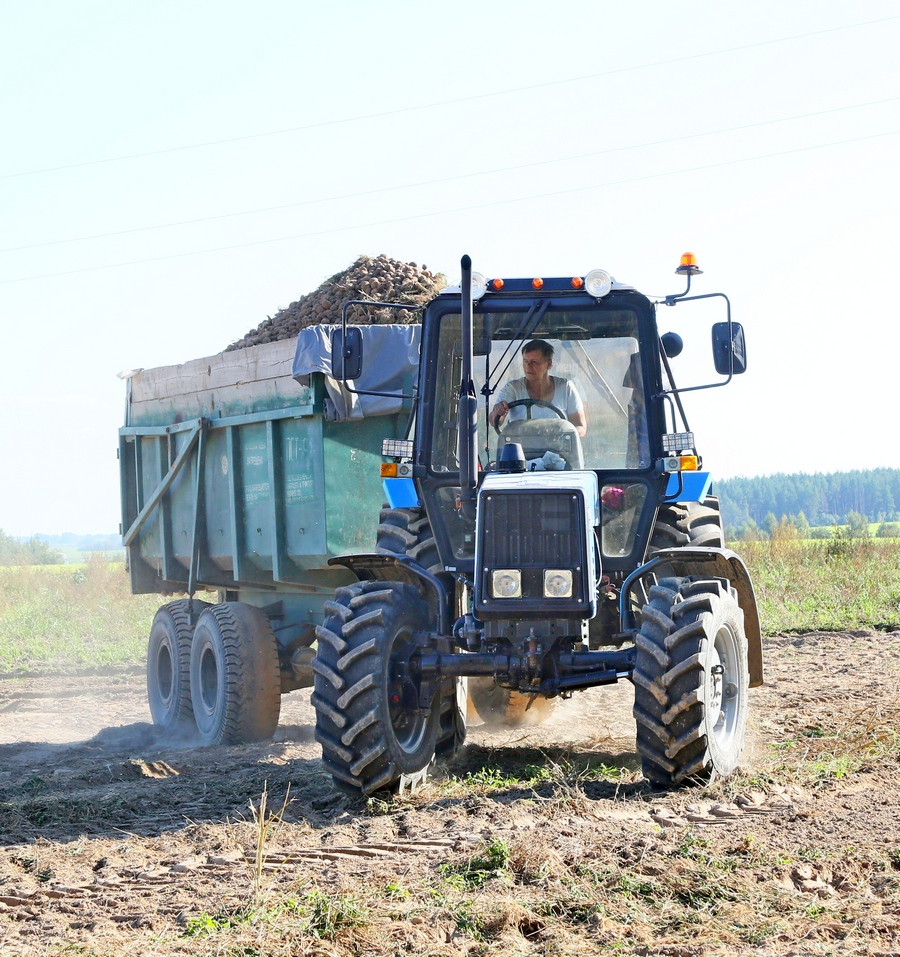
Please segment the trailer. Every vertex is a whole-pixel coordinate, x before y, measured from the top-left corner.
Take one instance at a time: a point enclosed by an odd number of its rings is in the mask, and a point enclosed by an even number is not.
[[[148,650],[148,699],[154,723],[167,729],[196,732],[205,744],[237,743],[270,737],[278,723],[281,694],[313,685],[312,646],[337,589],[357,581],[351,570],[328,562],[339,556],[374,551],[384,492],[379,476],[384,438],[406,436],[413,403],[408,398],[359,397],[330,377],[330,327],[311,327],[295,339],[272,342],[167,367],[127,372],[125,425],[119,431],[122,531],[133,594],[188,595],[160,607],[152,625]],[[416,325],[381,325],[364,328],[366,348],[374,356],[384,354],[361,384],[371,391],[411,392],[417,368],[420,328]],[[211,603],[193,596],[208,592],[217,596]]]

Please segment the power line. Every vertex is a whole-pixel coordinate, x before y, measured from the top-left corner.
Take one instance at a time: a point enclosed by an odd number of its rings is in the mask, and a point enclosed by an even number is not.
[[[277,130],[239,136],[82,162],[4,174],[0,174],[1,179],[43,174],[210,147],[269,137],[430,109],[574,83],[726,54],[878,24],[900,19],[900,15],[882,18],[746,44],[728,48],[629,66],[607,71],[483,93],[372,113],[334,119]]]
[[[898,102],[900,96],[833,108],[720,129],[634,144],[528,163],[466,173],[440,178],[282,204],[191,219],[69,238],[0,249],[0,254],[71,243],[80,242],[203,223],[288,209],[435,185],[477,177],[522,170],[627,151],[670,144],[704,137],[724,134],[889,103]]]
[[[900,134],[900,130],[894,130],[852,138],[699,166],[690,167],[584,186],[447,209],[293,235],[148,258],[79,268],[72,270],[1,280],[0,285],[57,277],[126,266],[158,262],[199,255],[304,239],[361,229],[419,220],[456,213],[482,210],[495,207],[544,199],[666,177],[730,166],[886,137]]]

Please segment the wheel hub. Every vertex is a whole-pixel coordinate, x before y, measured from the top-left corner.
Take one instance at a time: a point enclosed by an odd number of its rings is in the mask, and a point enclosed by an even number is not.
[[[709,723],[713,733],[724,747],[735,732],[735,725],[740,709],[740,689],[733,679],[739,670],[737,645],[735,637],[729,628],[723,627],[717,633],[711,657],[713,662],[709,674],[709,700],[708,705]]]

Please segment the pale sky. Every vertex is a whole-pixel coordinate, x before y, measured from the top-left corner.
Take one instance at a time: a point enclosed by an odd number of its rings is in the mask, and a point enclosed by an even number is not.
[[[9,534],[115,532],[120,521],[116,445],[126,394],[119,370],[173,364],[213,354],[365,253],[415,261],[456,280],[463,252],[487,276],[573,275],[601,267],[653,297],[683,289],[674,271],[682,251],[692,250],[703,270],[694,292],[726,292],[747,335],[749,371],[727,388],[687,396],[687,409],[705,464],[716,477],[899,466],[895,383],[900,337],[894,289],[900,216],[900,6],[886,0],[723,3],[491,0],[472,2],[208,0],[0,0],[0,102],[2,106],[0,288],[0,527]],[[709,370],[711,308],[684,305],[661,317],[687,344],[675,367],[684,386]]]

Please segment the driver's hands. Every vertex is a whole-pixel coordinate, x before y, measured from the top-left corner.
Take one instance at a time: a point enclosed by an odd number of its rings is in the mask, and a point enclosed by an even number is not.
[[[491,414],[492,420],[495,425],[499,426],[502,420],[507,414],[509,410],[509,404],[505,401],[499,401],[495,406]]]

